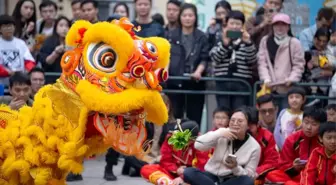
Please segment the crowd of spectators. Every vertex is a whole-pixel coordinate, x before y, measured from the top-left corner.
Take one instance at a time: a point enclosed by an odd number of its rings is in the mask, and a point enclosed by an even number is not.
[[[198,13],[195,5],[174,0],[169,0],[166,7],[166,22],[161,14],[151,15],[152,0],[134,0],[136,16],[131,23],[142,28],[136,34],[142,37],[158,36],[166,38],[171,43],[171,58],[168,75],[190,77],[189,81],[179,80],[170,80],[164,84],[166,88],[176,90],[207,90],[207,84],[201,79],[206,76],[231,79],[241,79],[252,85],[259,80],[272,92],[258,97],[255,108],[250,107],[248,98],[235,95],[216,95],[217,107],[213,114],[214,129],[198,137],[205,99],[205,95],[195,94],[186,95],[178,94],[162,95],[169,111],[169,122],[162,128],[147,122],[148,139],[154,141],[149,154],[151,161],[141,161],[131,156],[125,157],[122,175],[137,176],[141,175],[153,184],[158,184],[165,181],[177,185],[185,183],[192,185],[217,184],[221,185],[278,183],[289,184],[319,184],[332,185],[336,184],[336,15],[332,8],[322,7],[316,16],[315,24],[305,29],[296,37],[291,31],[291,17],[282,12],[284,0],[266,0],[253,17],[246,17],[241,11],[233,10],[230,4],[224,0],[219,1],[214,8],[215,14],[206,32],[198,29]],[[112,20],[130,16],[130,10],[126,3],[120,2],[113,7],[113,15],[103,18],[98,16],[98,2],[94,0],[73,0],[71,5],[73,15],[72,19],[58,14],[57,4],[50,0],[44,0],[38,7],[33,0],[20,0],[16,5],[12,15],[0,15],[0,83],[9,87],[9,93],[0,97],[0,102],[8,105],[16,111],[25,105],[31,106],[36,92],[45,84],[53,83],[55,79],[46,77],[45,72],[62,72],[60,64],[63,53],[70,49],[65,43],[65,37],[72,24],[77,20],[83,19],[93,23]],[[193,135],[197,139],[191,142],[182,152],[173,150],[168,143],[171,132],[176,129],[177,125],[182,125],[182,129],[194,130]],[[113,166],[117,165],[119,154],[110,148],[106,155],[106,162],[104,178],[109,181],[118,180],[113,171]],[[242,92],[247,91],[247,86],[233,81],[216,81],[216,91],[225,91]],[[298,82],[310,82],[331,85],[327,86],[310,86],[302,88],[294,85]],[[318,99],[311,101],[306,98],[311,94],[329,96],[329,101]],[[67,181],[82,180],[81,174],[70,174]],[[37,13],[41,14],[41,19],[37,20]],[[275,100],[275,95],[283,95]],[[152,178],[153,172],[157,175]]]

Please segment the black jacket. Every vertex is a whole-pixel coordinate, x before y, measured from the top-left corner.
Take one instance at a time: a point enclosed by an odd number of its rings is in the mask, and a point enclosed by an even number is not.
[[[183,76],[183,74],[185,70],[185,62],[189,61],[192,65],[192,69],[194,72],[197,68],[199,64],[203,62],[206,67],[207,67],[207,63],[209,60],[209,47],[208,40],[205,34],[201,30],[195,29],[194,33],[193,34],[195,40],[194,43],[193,48],[188,58],[186,60],[186,52],[184,47],[182,44],[182,30],[183,29],[179,28],[168,32],[166,36],[167,40],[170,42],[171,46],[171,56],[170,61],[169,72],[171,76]]]

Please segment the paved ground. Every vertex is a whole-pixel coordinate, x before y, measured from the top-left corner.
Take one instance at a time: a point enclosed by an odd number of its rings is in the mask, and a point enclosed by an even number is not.
[[[85,162],[85,170],[83,174],[84,181],[73,182],[69,182],[68,185],[151,185],[143,179],[134,177],[122,176],[121,174],[121,170],[123,163],[124,162],[120,161],[118,166],[114,167],[114,172],[118,179],[117,181],[108,182],[103,179],[104,168],[105,166],[105,162],[102,158],[95,160],[90,160]]]

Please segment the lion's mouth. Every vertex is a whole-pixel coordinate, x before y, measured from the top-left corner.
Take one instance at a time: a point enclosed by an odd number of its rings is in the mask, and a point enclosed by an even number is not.
[[[96,129],[102,136],[107,137],[108,133],[108,129],[112,124],[117,127],[122,128],[125,132],[126,133],[132,131],[136,131],[139,124],[144,124],[144,121],[145,117],[143,109],[132,111],[130,112],[125,114],[115,115],[111,114],[111,115],[95,112],[93,116],[93,123]]]

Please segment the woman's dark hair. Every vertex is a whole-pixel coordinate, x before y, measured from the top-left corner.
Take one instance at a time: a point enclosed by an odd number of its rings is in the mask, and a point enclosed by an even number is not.
[[[32,0],[21,0],[19,1],[18,1],[15,7],[12,15],[15,21],[15,36],[20,38],[22,36],[22,32],[25,25],[26,24],[30,23],[28,22],[33,22],[35,25],[34,29],[28,34],[33,35],[35,35],[36,31],[36,5],[34,1]],[[26,2],[27,1],[32,3],[34,7],[34,11],[31,17],[32,18],[30,18],[24,22],[22,22],[21,8],[24,2]]]
[[[249,107],[245,106],[243,106],[239,108],[234,111],[233,111],[232,115],[238,112],[242,112],[244,115],[248,123],[250,122],[250,116],[248,115],[250,115],[249,111],[250,113]]]
[[[71,22],[67,17],[60,15],[62,16],[60,16],[55,20],[54,29],[53,27],[53,32],[52,36],[55,37],[57,37],[58,39],[59,36],[57,32],[57,27],[60,21],[62,20],[66,20],[70,28],[71,24]]]
[[[226,10],[231,11],[232,9],[230,3],[225,0],[220,0],[222,1],[217,2],[215,6],[215,11],[219,8],[221,7],[225,9]]]
[[[229,20],[230,19],[234,19],[242,21],[243,25],[245,22],[245,17],[244,15],[241,11],[235,10],[231,11],[230,11],[226,18],[226,24]]]
[[[123,2],[119,2],[117,3],[116,3],[113,9],[113,11],[114,15],[116,11],[119,6],[123,6],[125,8],[127,15],[127,17],[131,16],[129,14],[129,8],[127,4]]]
[[[322,36],[326,36],[328,39],[329,42],[331,34],[328,28],[321,27],[323,28],[318,28],[316,32],[315,33],[314,38],[318,38]]]
[[[164,17],[159,13],[157,13],[153,15],[152,18],[153,20],[163,26],[165,25]]]
[[[187,9],[191,9],[194,13],[196,18],[195,21],[194,25],[194,29],[197,29],[198,25],[198,18],[197,7],[193,4],[188,3],[184,3],[181,7],[179,14],[179,18],[178,19],[179,25],[183,26],[182,25],[181,20],[182,13]]]

